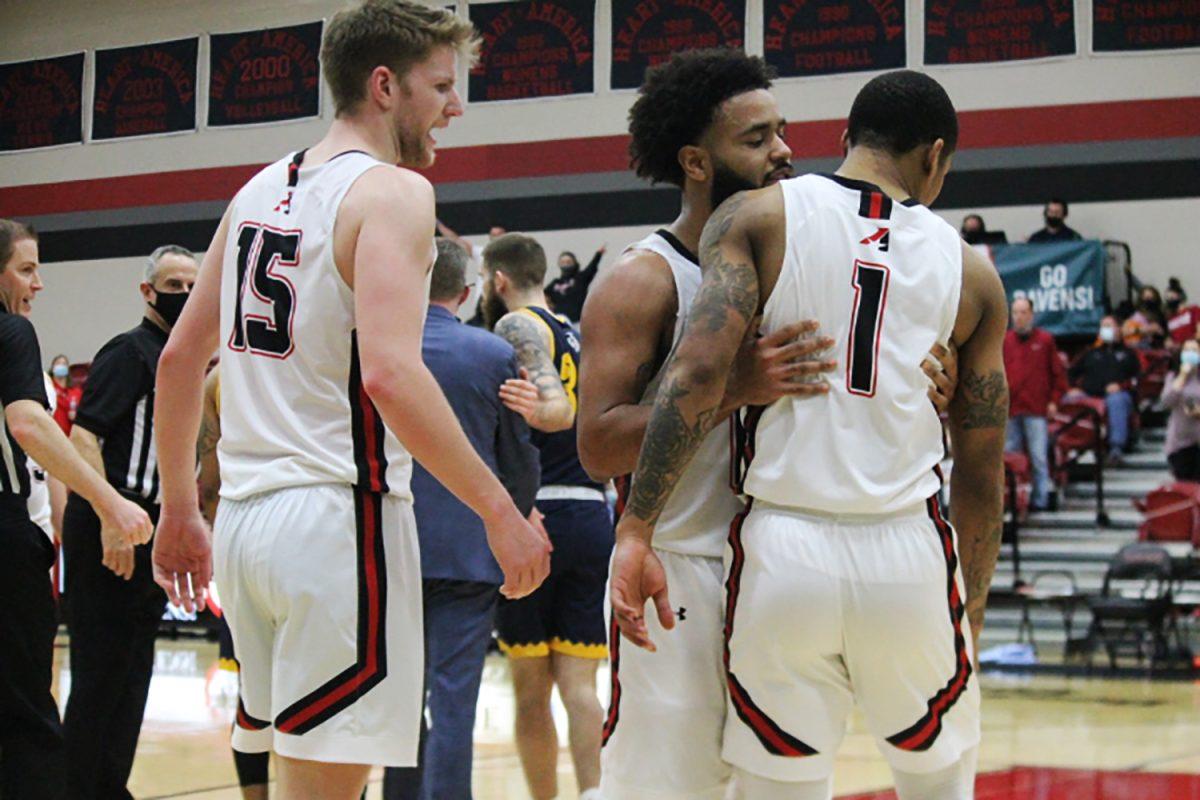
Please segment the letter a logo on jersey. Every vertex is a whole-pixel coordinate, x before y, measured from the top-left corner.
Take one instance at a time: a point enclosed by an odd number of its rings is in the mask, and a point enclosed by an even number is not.
[[[875,233],[861,240],[860,244],[866,245],[877,244],[880,252],[887,252],[889,248],[890,230],[885,227],[879,227]]]

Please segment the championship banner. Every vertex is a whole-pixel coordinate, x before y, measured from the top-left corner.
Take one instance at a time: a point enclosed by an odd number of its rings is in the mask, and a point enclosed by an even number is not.
[[[906,65],[905,16],[905,0],[764,0],[764,58],[783,77],[811,76],[902,68]]]
[[[1200,3],[1186,0],[1169,0],[1165,3],[1154,0],[1093,0],[1093,52],[1136,52],[1200,47]]]
[[[1003,282],[1010,304],[1015,298],[1025,297],[1032,303],[1038,325],[1056,336],[1095,335],[1105,311],[1105,252],[1101,242],[1093,240],[1038,244],[993,245],[987,248]]]
[[[1076,54],[1074,8],[1072,0],[945,0],[928,0],[925,10],[925,65],[972,64],[1036,59]]]
[[[82,104],[84,53],[78,53],[61,57],[4,64],[0,65],[0,151],[13,151],[77,143],[82,143]]]
[[[211,36],[207,124],[212,127],[269,123],[315,117],[320,114],[320,71],[319,56],[323,23],[319,21],[301,25]]]
[[[647,68],[666,61],[674,54],[686,50],[719,47],[744,48],[746,7],[744,0],[613,0],[611,87],[615,89],[631,89],[641,86]]]
[[[594,30],[595,0],[532,0],[470,5],[469,18],[483,38],[481,58],[469,74],[468,95],[470,102],[488,102],[590,93],[594,91]]]
[[[196,82],[199,38],[191,38],[153,44],[96,51],[91,140],[102,140],[196,130]]]

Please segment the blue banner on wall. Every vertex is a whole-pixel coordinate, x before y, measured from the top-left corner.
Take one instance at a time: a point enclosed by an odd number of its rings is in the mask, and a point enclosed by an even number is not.
[[[470,73],[468,88],[470,102],[483,102],[590,93],[594,90],[594,0],[528,0],[520,2],[473,4],[469,7],[470,19],[483,38],[480,60]]]
[[[1009,301],[1025,296],[1032,303],[1037,325],[1057,336],[1094,335],[1105,312],[1105,251],[1100,241],[1075,241],[1057,243],[997,245],[990,247],[991,256],[1003,282]]]
[[[96,51],[93,111],[92,140],[100,140],[196,130],[196,81],[199,38],[191,38],[167,42]]]
[[[906,65],[905,20],[905,0],[766,0],[764,7],[764,57],[778,72],[781,77],[808,76],[901,68]]]
[[[228,34],[213,34],[210,39],[210,61],[208,125],[212,127],[275,122],[313,117],[319,115],[320,81],[319,53],[321,43],[322,21],[287,27]]]
[[[673,54],[687,50],[723,47],[742,49],[744,45],[746,8],[744,0],[713,0],[706,2],[691,0],[613,0],[611,86],[615,89],[638,88],[642,83],[646,69],[668,60]]]
[[[1093,52],[1153,51],[1200,47],[1200,2],[1144,0],[1093,0]]]
[[[82,104],[84,53],[55,58],[34,60],[0,65],[0,151],[11,151],[82,142]]]
[[[1074,54],[1076,50],[1074,8],[1072,0],[1006,0],[1002,4],[991,0],[927,0],[925,8],[925,65],[971,64],[1036,59]]]

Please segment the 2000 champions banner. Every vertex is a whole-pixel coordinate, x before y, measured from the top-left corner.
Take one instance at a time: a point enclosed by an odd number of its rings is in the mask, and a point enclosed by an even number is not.
[[[1105,251],[1100,241],[1076,241],[1058,243],[998,245],[990,246],[990,255],[1000,275],[1009,299],[1026,298],[1032,303],[1038,325],[1056,336],[1094,335],[1105,312]]]

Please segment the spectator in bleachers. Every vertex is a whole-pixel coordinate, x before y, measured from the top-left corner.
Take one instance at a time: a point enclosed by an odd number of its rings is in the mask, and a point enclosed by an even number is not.
[[[1149,285],[1143,285],[1139,291],[1139,300],[1136,311],[1131,315],[1129,319],[1137,322],[1141,325],[1149,347],[1158,348],[1162,347],[1167,332],[1167,319],[1164,311],[1162,298],[1157,288]]]
[[[1135,407],[1132,391],[1140,372],[1140,362],[1135,353],[1126,347],[1120,337],[1118,320],[1112,316],[1105,316],[1101,323],[1097,342],[1072,365],[1069,371],[1070,381],[1091,397],[1104,400],[1107,412],[1109,464],[1119,464],[1129,442],[1130,424]]]
[[[1171,277],[1164,297],[1168,320],[1169,346],[1178,347],[1189,340],[1195,339],[1200,328],[1200,307],[1187,303],[1187,295],[1177,277]]]
[[[1010,452],[1026,452],[1029,458],[1034,481],[1031,505],[1034,510],[1046,510],[1053,506],[1053,487],[1048,464],[1048,417],[1055,415],[1057,403],[1067,389],[1065,369],[1058,355],[1054,337],[1048,332],[1035,326],[1032,304],[1027,298],[1019,297],[1011,303],[1012,327],[1004,340],[1004,361],[1010,392],[1010,417],[1007,425],[1006,450]]]
[[[64,433],[69,436],[74,422],[75,416],[82,394],[82,388],[73,385],[70,375],[70,363],[66,355],[59,354],[52,360],[49,372],[56,394],[55,401],[54,418]]]
[[[972,245],[977,244],[982,240],[982,236],[986,231],[986,226],[983,219],[980,215],[972,213],[965,216],[962,221],[960,232],[962,237],[966,243]]]
[[[1176,480],[1187,481],[1200,481],[1200,342],[1194,339],[1184,343],[1178,357],[1178,368],[1167,376],[1161,397],[1161,405],[1171,411],[1167,424],[1166,449],[1171,471]]]
[[[1044,207],[1044,227],[1029,236],[1029,243],[1040,243],[1078,240],[1082,238],[1078,232],[1066,225],[1065,221],[1069,211],[1067,201],[1060,199],[1050,199]]]
[[[587,266],[581,270],[576,256],[571,251],[564,251],[559,255],[558,264],[561,275],[546,287],[546,297],[555,313],[565,316],[576,324],[580,319],[582,308],[590,285],[597,273],[600,261],[607,248],[603,244],[596,252]]]

